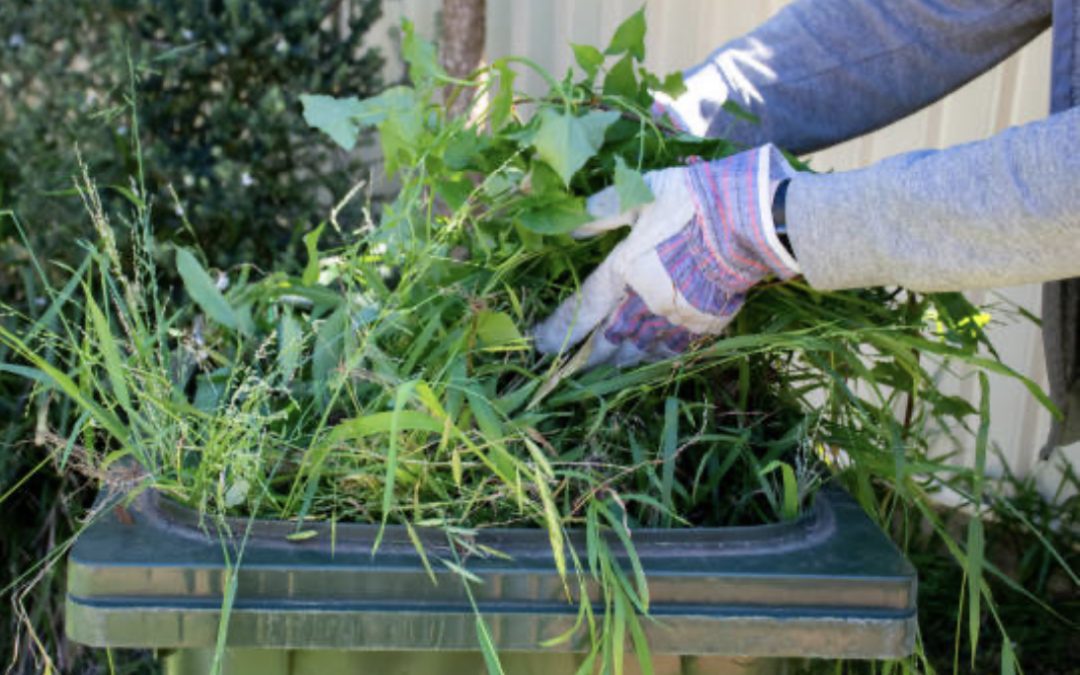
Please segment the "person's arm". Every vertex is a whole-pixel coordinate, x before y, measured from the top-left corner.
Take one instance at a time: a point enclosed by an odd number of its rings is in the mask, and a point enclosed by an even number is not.
[[[812,152],[886,125],[944,96],[998,63],[1049,26],[1052,0],[796,0],[754,31],[719,48],[704,63],[686,72],[687,92],[674,101],[660,97],[675,123],[694,135],[727,137],[749,147],[770,142],[796,153]],[[742,120],[722,108],[729,100],[761,119],[759,123]]]
[[[988,139],[937,151],[920,151],[895,156],[864,169],[832,174],[801,174],[790,181],[786,204],[788,233],[802,272],[810,284],[823,290],[899,284],[916,290],[956,290],[995,287],[1080,276],[1080,108],[1074,108],[1037,122],[1009,129]]]

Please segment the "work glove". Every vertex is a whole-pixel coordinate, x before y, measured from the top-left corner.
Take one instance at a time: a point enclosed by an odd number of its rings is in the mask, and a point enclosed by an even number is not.
[[[584,282],[579,290],[532,330],[537,350],[547,354],[563,352],[597,329],[585,367],[608,363],[621,367],[678,355],[700,337],[721,333],[743,305],[748,288],[769,277],[786,280],[799,273],[798,265],[776,234],[771,213],[772,187],[795,172],[775,146],[767,145],[719,160],[693,162],[688,165],[650,172],[643,177],[654,195],[653,202],[623,212],[613,186],[587,199],[587,211],[596,219],[573,232],[576,237],[590,237],[627,224],[631,231]]]

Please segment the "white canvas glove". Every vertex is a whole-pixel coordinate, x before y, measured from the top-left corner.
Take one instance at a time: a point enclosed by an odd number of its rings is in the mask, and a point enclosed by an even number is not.
[[[600,326],[587,366],[609,362],[620,367],[676,355],[701,336],[718,334],[727,326],[743,304],[746,290],[767,277],[787,279],[798,274],[798,265],[777,237],[771,215],[772,184],[795,173],[776,147],[769,145],[719,160],[649,172],[644,177],[656,199],[652,203],[621,213],[617,193],[610,187],[589,198],[586,210],[597,219],[575,231],[574,236],[589,237],[628,224],[632,231],[584,282],[581,288],[534,329],[535,346],[543,353],[557,353],[572,347]]]

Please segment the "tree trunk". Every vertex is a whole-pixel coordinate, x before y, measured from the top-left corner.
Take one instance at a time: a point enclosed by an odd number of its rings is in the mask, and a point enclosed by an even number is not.
[[[484,52],[486,29],[486,0],[442,0],[442,36],[440,54],[441,65],[451,77],[462,79],[479,67]],[[461,91],[450,106],[450,114],[460,114],[467,106],[471,98],[471,91]],[[450,97],[454,87],[447,87],[446,96]]]

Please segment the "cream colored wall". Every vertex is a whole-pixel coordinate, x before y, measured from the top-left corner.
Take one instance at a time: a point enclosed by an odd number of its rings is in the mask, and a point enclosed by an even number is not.
[[[882,130],[812,156],[812,164],[819,170],[843,170],[863,166],[897,153],[922,148],[938,148],[983,138],[1007,127],[1044,117],[1048,111],[1050,35],[1045,34],[998,67],[936,104]],[[641,0],[488,0],[488,53],[492,58],[509,54],[526,55],[557,74],[572,65],[571,42],[603,45],[619,23],[641,5]],[[647,59],[651,68],[661,72],[685,68],[698,62],[724,41],[748,31],[787,4],[784,0],[652,0],[648,5]],[[1049,424],[1049,417],[1019,384],[996,376],[992,383],[992,441],[1001,448],[1014,471],[1025,475],[1035,470],[1047,493],[1056,485],[1056,473],[1036,458]],[[991,332],[1005,362],[1046,385],[1039,330],[1029,323],[1015,321],[994,326]],[[439,0],[385,0],[386,26],[396,25],[402,16],[410,17],[422,34],[434,36]],[[980,301],[1003,299],[1019,304],[1038,315],[1040,302],[1037,285],[972,293],[973,299]],[[973,400],[977,398],[977,385],[969,379],[957,379],[952,385]],[[534,91],[541,87],[537,78],[525,76],[523,86]],[[1080,456],[1080,445],[1066,450],[1075,464]]]

